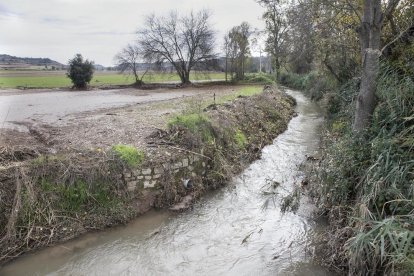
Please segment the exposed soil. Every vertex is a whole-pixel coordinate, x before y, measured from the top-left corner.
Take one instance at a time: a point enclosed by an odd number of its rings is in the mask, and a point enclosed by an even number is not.
[[[160,89],[148,91],[133,89],[120,89],[118,93],[122,95],[141,97],[150,95],[154,97],[141,103],[137,103],[119,107],[103,108],[88,111],[69,114],[61,117],[56,120],[49,120],[41,116],[29,121],[13,122],[13,129],[1,128],[0,148],[8,148],[9,151],[27,149],[41,153],[50,153],[86,150],[106,150],[115,144],[127,144],[135,146],[145,151],[150,156],[158,152],[153,146],[148,146],[146,138],[159,129],[165,129],[167,120],[172,113],[177,113],[190,106],[197,106],[202,100],[216,96],[234,93],[234,91],[241,88],[241,86],[225,86],[217,85],[213,86],[190,87],[175,89]],[[30,93],[58,93],[62,90],[43,90],[30,91]],[[176,94],[175,98],[165,100],[159,96],[170,92]],[[15,90],[4,90],[0,93],[26,94]],[[64,103],[61,104],[64,109]]]

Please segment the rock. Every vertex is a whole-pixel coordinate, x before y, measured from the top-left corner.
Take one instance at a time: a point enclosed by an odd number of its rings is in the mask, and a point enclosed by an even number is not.
[[[190,208],[194,198],[192,194],[185,196],[182,200],[182,201],[176,204],[170,208],[168,209],[171,211],[177,212],[181,212],[186,210]]]
[[[151,168],[146,168],[148,169],[142,169],[142,174],[145,175],[150,175],[152,171]]]

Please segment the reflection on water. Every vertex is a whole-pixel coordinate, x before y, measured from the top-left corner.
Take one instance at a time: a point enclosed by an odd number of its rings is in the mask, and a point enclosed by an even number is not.
[[[298,212],[282,214],[280,210],[280,199],[290,193],[303,176],[298,167],[307,154],[312,154],[317,148],[319,137],[319,127],[322,121],[321,112],[317,105],[310,102],[298,92],[288,91],[298,102],[297,110],[299,116],[292,119],[286,132],[275,139],[273,144],[263,149],[262,158],[251,165],[225,188],[207,196],[197,203],[192,211],[177,215],[172,215],[165,212],[152,212],[123,227],[119,227],[108,231],[90,234],[74,241],[26,256],[0,270],[1,275],[193,275],[328,275],[324,270],[309,263],[309,238],[315,230],[316,224],[310,217],[312,205],[304,199]],[[282,184],[276,189],[275,199],[266,209],[262,208],[266,198],[263,194],[273,180]]]

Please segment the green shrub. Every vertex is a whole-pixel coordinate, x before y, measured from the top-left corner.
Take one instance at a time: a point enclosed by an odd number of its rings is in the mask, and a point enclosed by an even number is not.
[[[74,87],[79,88],[86,88],[92,79],[94,71],[94,67],[93,62],[88,60],[84,60],[81,54],[76,54],[74,58],[69,60],[68,65],[69,65],[67,73],[67,77],[71,79],[72,82]]]
[[[123,161],[129,166],[133,167],[137,166],[143,162],[144,158],[144,153],[136,148],[132,146],[128,145],[119,144],[113,146],[112,149],[119,157],[122,161]]]
[[[267,85],[274,84],[274,81],[272,76],[267,74],[261,73],[260,74],[256,74],[246,75],[244,81],[250,83],[267,84]]]
[[[278,82],[283,85],[284,85],[293,89],[303,90],[312,100],[319,100],[326,94],[331,91],[335,90],[337,87],[337,83],[331,79],[324,75],[314,71],[307,74],[299,74],[287,72],[280,73],[278,77]]]
[[[305,85],[306,75],[301,75],[294,73],[283,72],[278,75],[278,82],[281,84],[294,89],[303,90],[307,87]]]

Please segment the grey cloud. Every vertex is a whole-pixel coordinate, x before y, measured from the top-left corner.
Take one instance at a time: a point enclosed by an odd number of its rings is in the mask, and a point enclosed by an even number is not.
[[[6,17],[10,17],[23,16],[24,14],[20,12],[15,12],[10,9],[4,5],[2,4],[0,4],[0,16]]]

